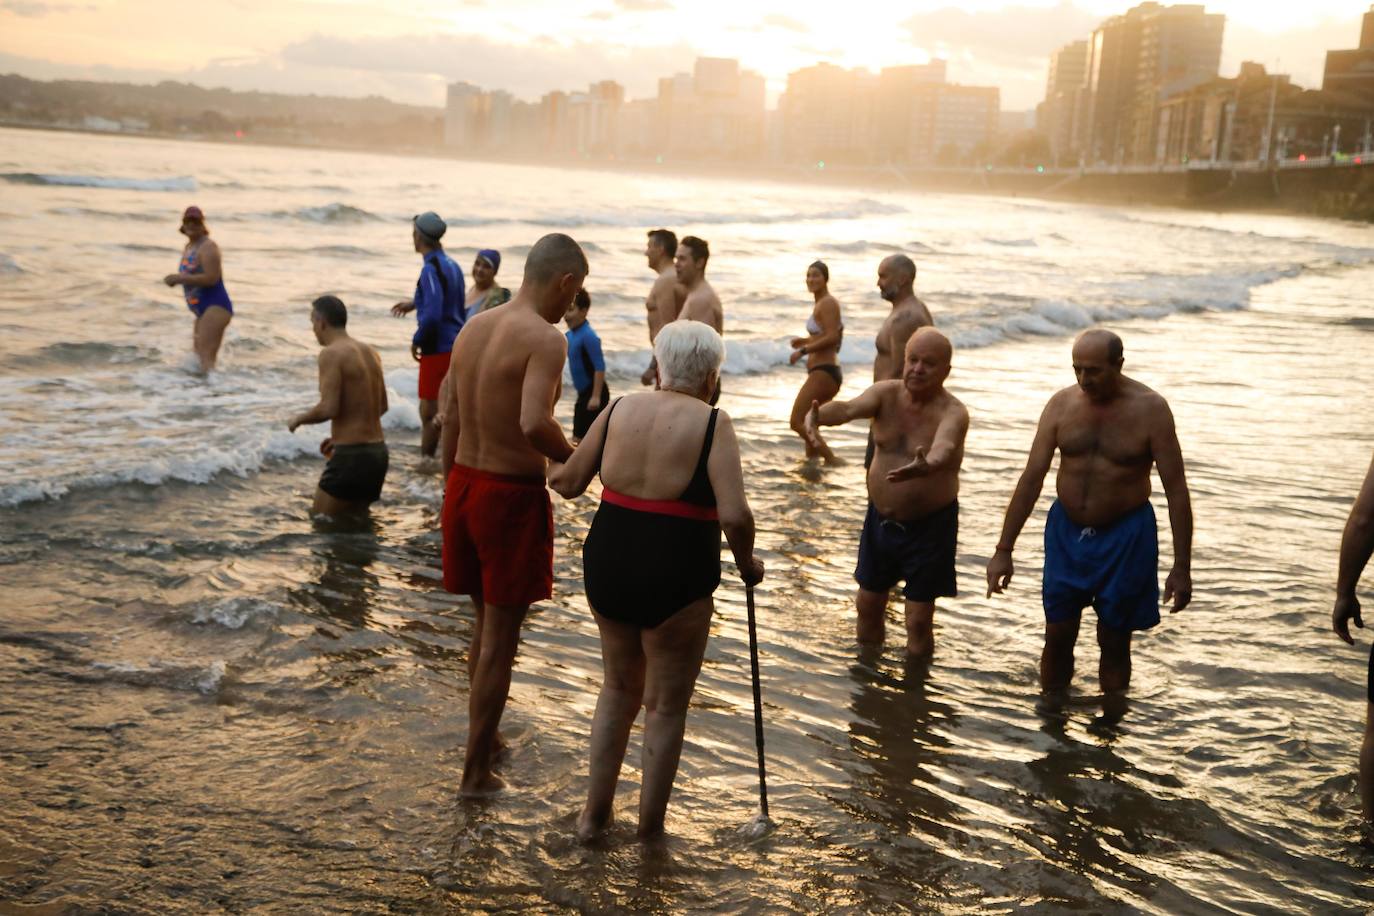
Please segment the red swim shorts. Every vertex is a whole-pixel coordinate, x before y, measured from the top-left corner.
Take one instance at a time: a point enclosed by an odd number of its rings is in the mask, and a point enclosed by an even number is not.
[[[520,477],[493,473],[454,464],[448,479],[442,513],[444,587],[451,593],[481,597],[486,603],[507,606],[527,605],[551,597],[553,580],[553,521],[551,504],[543,477]]]
[[[441,384],[450,366],[451,353],[421,355],[419,367],[418,394],[419,399],[432,401],[438,399]]]

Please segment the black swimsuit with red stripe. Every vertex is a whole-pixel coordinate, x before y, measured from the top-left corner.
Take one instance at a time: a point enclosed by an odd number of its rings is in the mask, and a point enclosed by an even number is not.
[[[714,492],[706,468],[714,437],[718,410],[712,410],[697,465],[691,480],[677,500],[646,500],[621,494],[604,485],[601,502],[584,543],[583,556],[585,587],[589,604],[596,613],[620,623],[652,630],[689,604],[712,595],[720,583],[720,529]],[[602,450],[611,427],[608,415]]]

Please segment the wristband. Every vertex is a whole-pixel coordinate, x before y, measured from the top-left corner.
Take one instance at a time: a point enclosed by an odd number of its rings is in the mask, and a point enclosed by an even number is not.
[[[1010,546],[999,543],[996,548],[997,553],[998,552],[1004,551],[1010,553],[1013,551],[1012,546]]]

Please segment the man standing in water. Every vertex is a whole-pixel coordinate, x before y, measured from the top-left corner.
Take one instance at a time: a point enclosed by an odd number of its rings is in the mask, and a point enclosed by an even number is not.
[[[589,271],[581,246],[565,234],[549,234],[540,239],[529,252],[519,292],[505,306],[473,316],[454,348],[452,389],[444,405],[442,456],[447,483],[442,514],[444,586],[451,593],[471,596],[476,615],[470,652],[469,734],[460,792],[469,796],[497,790],[505,784],[491,771],[500,742],[499,723],[506,703],[523,620],[531,603],[549,598],[552,592],[553,520],[545,479],[548,459],[564,463],[573,451],[553,413],[566,357],[566,340],[557,327]]]
[[[933,326],[933,320],[927,308],[914,294],[914,284],[917,270],[914,262],[905,254],[893,254],[880,261],[877,283],[882,298],[892,304],[891,310],[880,327],[875,341],[876,351],[873,373],[874,382],[901,378],[903,374],[903,358],[907,342],[919,328]],[[863,465],[869,469],[874,457],[874,436],[871,431]]]
[[[666,324],[677,319],[685,297],[685,290],[678,284],[674,261],[679,246],[675,233],[666,229],[649,230],[645,253],[649,267],[655,272],[656,278],[646,299],[647,322],[651,347],[656,340],[659,330]],[[640,378],[643,385],[654,385],[656,381],[655,361],[651,357],[651,363]]]
[[[695,320],[710,325],[723,337],[723,307],[714,290],[704,276],[709,256],[709,246],[705,241],[693,236],[687,236],[680,241],[674,261],[675,274],[686,295],[677,318],[684,320]],[[721,384],[718,380],[716,389],[709,402],[713,406],[717,404],[721,395]]]
[[[290,432],[302,425],[331,421],[331,434],[319,446],[328,461],[315,491],[312,512],[333,515],[364,512],[380,495],[390,461],[380,419],[389,407],[380,356],[374,348],[353,338],[346,332],[347,312],[344,303],[333,295],[324,295],[312,302],[311,321],[313,333],[323,348],[318,357],[320,399],[315,407],[296,416],[287,424]]]
[[[1354,641],[1349,632],[1349,625],[1352,620],[1359,627],[1363,628],[1360,605],[1356,593],[1359,579],[1374,551],[1374,463],[1371,464],[1346,524],[1340,547],[1336,600],[1333,611],[1333,627],[1342,640],[1353,645]],[[1374,647],[1371,647],[1368,681],[1365,731],[1360,753],[1359,786],[1366,844],[1374,834]]]
[[[427,212],[414,217],[412,237],[415,250],[422,256],[423,263],[413,299],[396,303],[391,312],[398,317],[416,311],[418,325],[411,347],[412,356],[419,364],[418,397],[422,429],[421,456],[432,457],[436,451],[439,434],[435,419],[440,386],[449,368],[453,343],[466,318],[464,279],[461,269],[444,251],[440,240],[446,231],[446,223],[435,213]]]
[[[1009,504],[998,544],[987,568],[988,597],[1005,589],[1014,572],[1011,550],[1034,507],[1057,448],[1060,454],[1055,501],[1047,517],[1042,595],[1047,624],[1039,678],[1047,699],[1058,701],[1067,693],[1074,667],[1073,653],[1083,609],[1091,604],[1098,616],[1099,680],[1104,696],[1118,706],[1131,676],[1131,634],[1159,623],[1158,544],[1155,516],[1150,500],[1152,467],[1157,467],[1167,497],[1176,561],[1165,582],[1164,601],[1176,612],[1188,606],[1192,593],[1190,568],[1193,520],[1182,455],[1169,405],[1161,395],[1122,374],[1123,343],[1115,333],[1097,329],[1083,332],[1073,344],[1072,361],[1078,383],[1054,394],[1042,413],[1026,466]]]
[[[956,595],[955,562],[958,522],[959,473],[970,416],[962,403],[943,388],[951,368],[952,344],[935,328],[921,328],[906,341],[901,380],[880,380],[852,402],[832,401],[822,406],[814,401],[805,422],[805,432],[812,444],[819,443],[818,428],[871,417],[876,452],[867,473],[869,504],[861,536],[855,578],[859,585],[857,600],[857,638],[860,643],[879,644],[884,640],[886,608],[892,586],[904,580],[907,654],[920,658],[933,653],[933,618],[936,598]]]

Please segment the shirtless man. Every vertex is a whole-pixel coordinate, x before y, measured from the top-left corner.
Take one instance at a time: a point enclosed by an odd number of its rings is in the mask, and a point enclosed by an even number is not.
[[[678,248],[678,240],[672,231],[664,229],[649,230],[645,253],[649,266],[656,274],[656,278],[646,300],[647,322],[651,347],[656,340],[658,332],[664,325],[677,319],[686,294],[677,281],[674,259]],[[657,379],[654,359],[640,378],[643,385],[654,385]]]
[[[344,303],[333,295],[324,295],[312,302],[311,320],[313,333],[323,348],[318,357],[320,399],[316,406],[295,416],[287,425],[290,432],[302,425],[331,421],[331,435],[321,442],[320,451],[328,460],[314,495],[313,513],[335,515],[365,512],[380,494],[390,461],[380,418],[389,408],[380,355],[373,347],[354,339],[346,332],[347,312]]]
[[[903,376],[903,361],[897,354],[904,354],[907,341],[921,327],[933,326],[933,320],[926,306],[915,296],[914,289],[916,267],[913,261],[905,254],[893,254],[881,261],[878,270],[877,284],[882,298],[891,303],[892,308],[880,327],[876,339],[876,353],[873,372],[874,383]],[[874,458],[874,436],[871,431],[865,457],[865,469],[869,468]]]
[[[693,236],[688,236],[681,239],[674,261],[674,268],[678,282],[686,293],[677,319],[700,321],[709,325],[723,336],[723,307],[714,290],[704,276],[709,256],[709,246],[705,241]],[[721,385],[718,379],[716,390],[709,402],[713,406],[717,404],[721,395]]]
[[[901,380],[881,379],[853,401],[814,402],[805,422],[805,433],[814,442],[819,440],[818,428],[871,417],[876,451],[867,475],[869,505],[861,536],[855,578],[859,585],[857,600],[857,638],[860,643],[880,644],[884,639],[886,609],[891,588],[904,579],[907,653],[920,658],[933,653],[933,618],[936,598],[956,595],[955,562],[958,521],[959,473],[970,416],[962,403],[943,388],[951,368],[952,344],[941,332],[927,326],[913,333],[904,345],[904,365]]]
[[[456,341],[451,372],[454,377],[443,411],[441,454],[447,482],[442,517],[444,586],[451,593],[471,596],[476,615],[469,657],[470,686],[469,729],[461,793],[468,796],[495,791],[505,785],[491,770],[500,743],[499,724],[507,700],[521,625],[530,605],[552,594],[553,519],[545,481],[547,459],[564,463],[573,451],[553,413],[566,357],[566,340],[557,327],[589,271],[581,246],[565,234],[549,234],[540,239],[529,252],[519,292],[506,305],[471,317]]]
[[[1057,498],[1046,521],[1042,598],[1046,617],[1045,643],[1040,664],[1040,682],[1048,700],[1059,701],[1065,696],[1073,674],[1073,654],[1083,608],[1092,605],[1098,615],[1099,681],[1105,698],[1115,706],[1122,700],[1131,675],[1131,634],[1159,623],[1158,544],[1155,515],[1150,502],[1152,466],[1157,468],[1167,498],[1176,561],[1166,580],[1163,597],[1175,613],[1189,605],[1192,593],[1190,568],[1193,519],[1183,460],[1170,409],[1161,395],[1122,374],[1123,344],[1115,333],[1097,329],[1083,332],[1074,343],[1071,360],[1078,383],[1053,395],[1042,413],[1026,466],[1007,509],[999,542],[987,568],[988,597],[1005,590],[1014,572],[1011,550],[1034,507],[1057,449],[1061,455],[1056,483]]]
[[[1374,462],[1372,462],[1346,524],[1340,546],[1336,599],[1333,610],[1333,628],[1344,642],[1355,644],[1348,627],[1351,622],[1363,628],[1361,609],[1356,590],[1361,575],[1374,551]],[[1359,784],[1365,841],[1368,845],[1374,837],[1374,649],[1372,647],[1367,685],[1367,703],[1365,731],[1359,759]]]

